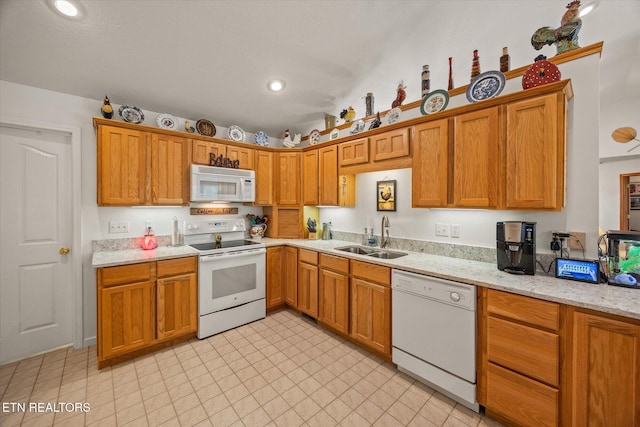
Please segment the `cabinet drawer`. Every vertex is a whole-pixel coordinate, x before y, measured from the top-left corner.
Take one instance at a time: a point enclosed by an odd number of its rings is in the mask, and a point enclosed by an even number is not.
[[[489,363],[487,373],[487,401],[485,407],[506,417],[517,425],[530,426],[558,426],[558,403],[559,395],[558,390],[505,369]]]
[[[195,273],[197,266],[197,257],[187,257],[181,258],[159,261],[157,263],[157,276],[162,277],[173,276],[182,274]]]
[[[378,283],[390,286],[391,274],[391,269],[387,267],[377,265],[358,261],[351,260],[351,269],[353,276],[367,279],[372,281]]]
[[[349,273],[349,260],[345,258],[324,254],[320,254],[320,263],[321,267],[347,274]]]
[[[128,284],[155,280],[155,262],[143,263],[102,268],[98,269],[98,284],[104,287],[122,284]]]
[[[300,262],[303,262],[315,265],[319,264],[318,263],[318,254],[317,252],[304,249],[299,249],[298,258]]]
[[[489,317],[487,321],[487,357],[489,361],[508,368],[556,387],[559,385],[559,335],[497,318]]]
[[[487,309],[488,313],[497,315],[527,323],[537,326],[555,331],[559,330],[559,320],[560,305],[556,303],[538,300],[533,298],[526,297],[493,290],[488,290],[487,295]]]

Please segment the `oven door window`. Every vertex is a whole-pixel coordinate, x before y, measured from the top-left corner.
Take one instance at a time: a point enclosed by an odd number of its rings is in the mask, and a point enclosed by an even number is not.
[[[199,271],[199,297],[198,301],[200,316],[258,300],[265,297],[265,252],[256,254],[213,258],[209,260],[205,257],[201,259]]]

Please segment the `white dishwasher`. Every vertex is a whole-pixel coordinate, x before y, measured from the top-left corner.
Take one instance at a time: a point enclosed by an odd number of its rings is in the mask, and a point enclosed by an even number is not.
[[[476,286],[397,270],[392,270],[392,359],[399,369],[435,388],[474,411],[479,412],[479,407],[476,398]]]

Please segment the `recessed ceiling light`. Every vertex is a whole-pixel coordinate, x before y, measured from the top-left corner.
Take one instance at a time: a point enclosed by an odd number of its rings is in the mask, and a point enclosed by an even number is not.
[[[594,2],[587,3],[580,11],[579,15],[581,18],[592,12],[598,6],[599,2],[600,1],[592,1]]]
[[[46,2],[50,8],[61,16],[75,20],[82,19],[85,15],[83,6],[76,0],[46,0]]]
[[[268,82],[267,86],[270,91],[275,92],[279,92],[283,90],[285,88],[286,84],[283,80],[277,79]]]

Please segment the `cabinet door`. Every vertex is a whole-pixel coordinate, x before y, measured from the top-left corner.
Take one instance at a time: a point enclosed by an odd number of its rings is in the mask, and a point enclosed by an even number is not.
[[[349,166],[369,163],[369,138],[363,138],[345,143],[339,144],[338,148],[339,152],[339,166]]]
[[[303,153],[303,204],[309,206],[315,206],[319,204],[319,192],[320,188],[319,173],[319,160],[318,158],[319,150],[308,151]]]
[[[360,343],[386,355],[391,355],[391,288],[354,277],[351,283],[351,336]]]
[[[448,203],[448,180],[449,158],[448,125],[448,121],[445,119],[418,125],[414,129],[414,148],[412,174],[412,207],[445,207]]]
[[[349,330],[349,276],[322,268],[320,271],[319,284],[319,310],[318,319],[328,326],[340,332],[347,334]]]
[[[337,146],[332,146],[319,149],[319,179],[320,187],[319,204],[325,206],[338,206],[338,181]]]
[[[374,162],[406,157],[410,155],[410,147],[409,128],[407,127],[375,135],[370,138],[372,147],[372,157]]]
[[[212,153],[216,158],[220,155],[226,155],[226,145],[209,141],[197,140],[192,140],[192,163],[206,165],[210,165],[210,157]]]
[[[461,115],[455,117],[454,122],[453,196],[453,205],[460,207],[470,207],[485,208],[497,206],[497,190],[499,130],[498,115],[498,108],[494,107]]]
[[[318,315],[318,266],[300,262],[298,268],[298,288],[297,297],[298,309],[312,317],[317,319]]]
[[[284,291],[285,295],[285,303],[293,307],[297,307],[297,294],[298,272],[298,252],[296,248],[286,246],[285,248],[284,277],[285,287]]]
[[[273,193],[274,189],[273,184],[273,175],[274,171],[273,166],[273,153],[261,150],[255,150],[255,164],[256,184],[255,205],[271,205],[273,202]]]
[[[574,404],[572,426],[640,426],[640,322],[619,320],[589,313],[576,311],[573,317],[573,366],[574,374],[572,388],[572,397]]]
[[[284,302],[284,290],[283,271],[282,267],[283,261],[283,249],[282,245],[277,247],[271,247],[267,248],[266,261],[266,305],[267,309],[282,305]]]
[[[108,126],[100,126],[97,144],[97,202],[99,206],[119,205],[126,206],[147,204],[147,184],[151,181],[148,175],[150,163],[150,150],[147,133],[128,129]]]
[[[282,205],[296,205],[300,204],[301,198],[301,186],[300,182],[301,170],[301,158],[300,153],[289,152],[287,153],[277,153],[277,169],[278,173],[277,186],[277,193],[278,203]]]
[[[543,209],[562,208],[564,197],[564,126],[559,127],[557,97],[555,93],[528,100],[507,104],[506,172],[506,208],[538,208]]]
[[[143,282],[114,286],[100,289],[98,313],[99,325],[99,359],[101,360],[147,346],[153,340],[152,319],[152,292],[154,281]]]
[[[189,174],[188,139],[160,134],[152,134],[151,189],[151,202],[156,205],[187,205],[189,202]]]
[[[196,331],[198,326],[197,283],[197,275],[193,273],[173,277],[169,277],[157,280],[156,302],[157,316],[157,336],[158,340],[165,340]]]
[[[226,148],[226,155],[229,159],[234,160],[239,160],[240,162],[239,169],[254,169],[254,150],[249,148],[239,147],[229,145]]]

